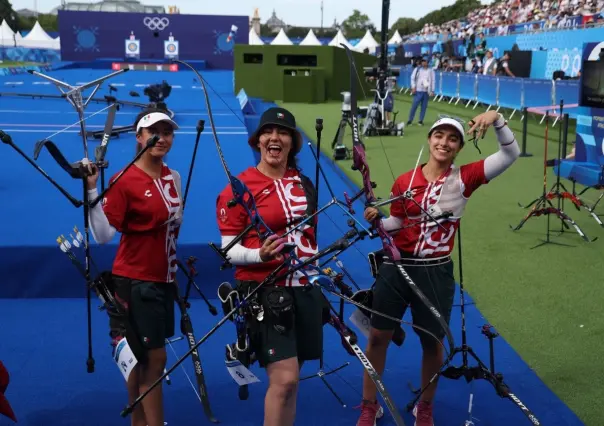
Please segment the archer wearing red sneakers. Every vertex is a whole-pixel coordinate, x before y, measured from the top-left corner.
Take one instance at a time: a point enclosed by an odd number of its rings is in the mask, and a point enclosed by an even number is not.
[[[123,352],[125,347],[130,347],[137,361],[127,377],[127,386],[130,404],[149,388],[163,373],[166,361],[165,339],[174,335],[174,303],[176,295],[176,243],[182,220],[182,205],[180,175],[165,164],[164,160],[174,141],[174,130],[178,129],[177,125],[163,110],[146,110],[138,115],[133,126],[136,133],[136,152],[140,152],[150,138],[158,134],[159,140],[138,159],[108,191],[103,201],[91,209],[90,221],[93,238],[101,245],[110,242],[118,231],[122,233],[113,266],[111,278],[116,289],[116,297],[127,312],[127,319],[110,317],[110,334],[117,351]],[[150,392],[132,412],[131,421],[132,426],[164,426],[162,386],[158,385]],[[95,166],[93,175],[88,178],[88,196],[91,201],[98,196],[96,186],[98,172]],[[110,182],[116,181],[117,173]],[[125,362],[119,366],[124,369]]]
[[[503,117],[494,111],[490,111],[473,118],[468,134],[478,131],[478,137],[482,137],[490,125],[494,127],[499,144],[499,150],[485,159],[458,167],[453,164],[456,157],[465,144],[464,127],[458,120],[451,118],[441,118],[432,126],[428,134],[429,158],[427,162],[400,176],[393,185],[391,197],[396,197],[410,190],[416,203],[405,198],[392,203],[390,217],[382,219],[383,227],[393,235],[395,245],[401,253],[401,262],[408,274],[443,317],[449,323],[455,290],[455,283],[451,253],[456,232],[466,204],[473,192],[505,171],[518,158],[520,151],[516,140]],[[414,324],[432,333],[442,341],[446,334],[430,310],[417,297],[389,259],[385,258],[379,270],[373,290],[373,309],[400,320],[410,305]],[[387,351],[396,323],[381,316],[373,314],[371,320],[371,326],[366,355],[380,375],[384,370]],[[430,380],[439,370],[443,362],[443,346],[427,333],[414,329],[419,336],[423,352],[421,374],[422,387],[427,386]],[[365,372],[363,383],[363,395],[362,410],[357,426],[375,426],[377,412],[382,412],[376,399],[376,387]],[[436,381],[423,393],[422,398],[413,411],[416,418],[415,426],[433,426],[432,402],[436,392]],[[426,222],[428,218],[424,211],[436,216],[443,212],[453,212],[451,217],[439,220],[440,226],[432,222]],[[378,209],[370,207],[365,210],[365,218],[371,222],[378,217]]]

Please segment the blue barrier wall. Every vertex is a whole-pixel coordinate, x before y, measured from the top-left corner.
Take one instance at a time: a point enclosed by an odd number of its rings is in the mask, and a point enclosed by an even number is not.
[[[50,63],[60,61],[61,59],[59,50],[26,48],[16,47],[0,47],[0,60],[6,61],[27,62]]]
[[[565,105],[578,104],[579,100],[579,80],[560,80],[517,78],[498,76],[490,76],[468,73],[436,72],[435,94],[466,101],[478,102],[493,106],[519,110],[525,107],[540,107],[558,105],[562,99]],[[400,72],[398,83],[399,88],[410,88],[411,73],[412,69],[408,67],[403,67]],[[569,114],[572,118],[578,111],[569,110]]]

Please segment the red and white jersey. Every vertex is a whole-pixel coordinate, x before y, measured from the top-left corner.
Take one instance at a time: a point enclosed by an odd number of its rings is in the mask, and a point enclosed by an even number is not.
[[[173,282],[176,275],[176,243],[181,221],[181,200],[172,171],[164,164],[160,179],[154,179],[134,164],[125,173],[107,193],[102,204],[104,212],[109,222],[118,232],[122,233],[112,271],[114,274],[138,280],[158,282]],[[118,173],[111,178],[111,182],[117,177]]]
[[[434,182],[428,182],[422,172],[422,165],[400,176],[395,182],[392,189],[391,198],[401,195],[410,190],[414,201],[405,198],[394,202],[391,206],[391,215],[402,220],[404,229],[397,232],[393,236],[395,244],[399,250],[408,256],[419,258],[435,258],[449,255],[453,248],[455,235],[466,204],[472,193],[482,185],[488,183],[484,171],[484,159],[459,167],[452,166]],[[432,221],[425,223],[419,223],[430,219],[425,211],[434,217],[445,212],[451,212],[452,216],[446,219],[439,220],[440,226]]]
[[[299,172],[294,169],[289,169],[281,179],[274,179],[266,176],[254,167],[250,167],[237,177],[247,186],[254,197],[258,213],[267,226],[277,235],[281,235],[295,227],[297,220],[306,215],[308,206],[307,199]],[[238,236],[250,223],[250,219],[245,209],[240,204],[230,208],[226,205],[233,197],[231,186],[227,185],[218,197],[216,215],[221,236]],[[300,260],[305,260],[318,252],[315,233],[312,222],[304,225],[287,235],[287,241],[296,245],[295,253]],[[247,280],[261,282],[283,262],[278,260],[274,260],[267,262],[248,265],[236,265],[235,278],[243,281]],[[299,271],[277,282],[277,285],[294,287],[306,285],[307,278]],[[239,243],[246,248],[253,249],[261,248],[262,244],[254,228]]]

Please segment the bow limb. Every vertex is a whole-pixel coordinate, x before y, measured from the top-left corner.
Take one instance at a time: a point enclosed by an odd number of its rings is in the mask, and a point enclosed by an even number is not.
[[[254,197],[248,187],[239,179],[230,172],[223,153],[216,130],[207,88],[205,81],[198,71],[192,65],[180,60],[173,61],[187,67],[196,75],[202,87],[203,91],[213,137],[221,163],[229,181],[233,195],[233,199],[226,204],[229,208],[233,207],[237,204],[244,208],[250,220],[252,226],[258,233],[260,240],[263,240],[274,233],[265,223],[258,212]]]
[[[345,44],[341,44],[348,56],[350,67],[350,92],[352,117],[353,161],[353,170],[357,170],[361,173],[363,181],[363,188],[367,202],[370,204],[378,200],[374,193],[370,175],[369,165],[367,164],[364,146],[360,139],[357,114],[356,81],[355,82],[356,66],[352,52]],[[454,353],[454,340],[450,329],[447,323],[439,312],[411,278],[401,263],[401,254],[396,246],[392,237],[385,229],[379,216],[371,223],[373,227],[381,240],[384,252],[397,268],[400,276],[405,280],[416,295],[434,316],[439,323],[447,338],[449,348],[448,357]],[[437,337],[431,334],[433,338]]]

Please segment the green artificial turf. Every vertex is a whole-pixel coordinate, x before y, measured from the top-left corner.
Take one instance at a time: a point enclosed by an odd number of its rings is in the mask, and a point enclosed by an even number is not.
[[[598,355],[603,348],[604,322],[602,311],[604,291],[600,262],[604,253],[604,230],[584,210],[578,211],[567,201],[564,209],[577,223],[589,237],[601,237],[596,242],[585,243],[572,228],[561,235],[557,232],[552,233],[552,240],[573,246],[548,245],[533,249],[545,236],[547,216],[531,218],[520,231],[511,231],[510,225],[516,226],[529,211],[518,207],[518,202],[526,204],[543,194],[544,126],[530,116],[528,130],[527,151],[534,156],[520,159],[504,174],[476,192],[468,204],[461,224],[463,253],[464,285],[486,318],[551,389],[588,425],[604,425],[604,415],[599,403],[604,389],[604,372]],[[387,198],[394,178],[414,166],[422,144],[426,142],[429,126],[441,114],[455,115],[467,121],[483,111],[485,107],[469,108],[430,101],[424,127],[413,125],[406,128],[404,137],[364,138],[371,177],[377,184],[375,191],[378,197]],[[315,118],[323,117],[322,154],[332,156],[331,144],[341,117],[341,102],[305,104],[280,103],[295,114],[299,125],[310,138],[315,139]],[[458,165],[484,158],[497,150],[497,142],[491,128],[485,139],[480,141],[481,154],[469,143],[455,160]],[[411,99],[408,95],[396,95],[395,111],[400,111],[397,121],[406,123]],[[549,130],[548,158],[556,157],[558,148],[558,124]],[[360,174],[350,169],[351,161],[338,161],[339,166],[357,183],[361,182]],[[510,124],[519,142],[522,136],[522,124],[518,112]],[[598,198],[599,192],[590,189],[583,197],[591,204]],[[559,231],[560,221],[551,216],[551,229]],[[548,167],[548,190],[555,181],[552,170]],[[349,127],[344,142],[350,148],[352,144]],[[574,141],[574,130],[572,125],[568,142]],[[572,192],[572,183],[562,180],[568,190]],[[604,214],[604,200],[596,210]],[[426,148],[422,160],[428,159]],[[361,101],[358,105],[367,105],[368,101]],[[504,111],[507,118],[512,111]],[[468,333],[479,333],[471,328]]]
[[[43,64],[32,62],[22,62],[5,60],[5,61],[0,62],[0,68],[11,67],[23,67],[28,66],[43,65]]]

